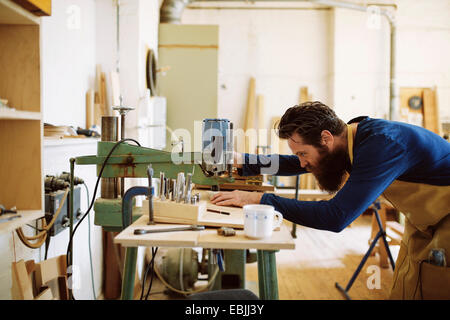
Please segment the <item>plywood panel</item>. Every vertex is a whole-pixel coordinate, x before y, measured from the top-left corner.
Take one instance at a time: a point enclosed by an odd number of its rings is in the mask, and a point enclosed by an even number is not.
[[[201,129],[197,143],[194,147],[194,121],[198,121],[201,128],[201,121],[206,118],[218,118],[218,26],[199,26],[161,24],[159,30],[159,44],[158,65],[162,67],[170,67],[165,76],[159,78],[159,95],[167,97],[167,125],[169,129],[167,136],[166,150],[171,150],[172,130],[181,129],[190,134],[191,142],[188,137],[184,137],[185,151],[201,151]]]
[[[436,91],[428,88],[423,89],[423,111],[424,115],[423,122],[425,128],[439,135],[441,131],[440,125],[439,112],[437,103],[436,98]]]
[[[0,146],[2,146],[2,155],[0,158],[0,203],[9,208],[15,206],[20,210],[42,210],[43,189],[43,181],[41,173],[42,162],[41,149],[41,140],[42,132],[41,121],[37,120],[0,120]]]
[[[7,99],[9,102],[9,106],[19,110],[40,112],[40,69],[39,46],[39,26],[0,25],[0,97]]]

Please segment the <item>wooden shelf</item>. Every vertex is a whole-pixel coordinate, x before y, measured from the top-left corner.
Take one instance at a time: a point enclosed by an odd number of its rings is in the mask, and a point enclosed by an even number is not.
[[[39,112],[26,111],[16,110],[0,109],[0,120],[2,119],[15,120],[41,120],[43,115]]]
[[[8,24],[31,25],[39,25],[40,18],[34,15],[23,8],[17,4],[9,0],[0,0],[0,24]]]
[[[18,210],[18,215],[22,216],[21,217],[5,222],[0,222],[0,233],[4,233],[6,232],[13,231],[18,228],[26,224],[31,222],[44,216],[44,212],[40,210]],[[0,219],[10,217],[17,214],[5,214],[5,215],[0,216]]]
[[[41,104],[42,97],[41,72],[40,19],[10,0],[0,0],[0,96],[8,101],[8,105],[15,110],[3,108],[0,111],[0,145],[3,149],[0,161],[0,203],[8,208],[15,206],[23,213],[23,217],[19,219],[0,223],[0,230],[13,230],[19,226],[44,215],[44,182],[42,168],[42,152],[43,120]]]
[[[101,141],[100,138],[92,138],[88,137],[84,138],[60,138],[44,137],[43,143],[45,148],[46,147],[53,147],[77,145],[88,144],[95,144],[100,141]]]

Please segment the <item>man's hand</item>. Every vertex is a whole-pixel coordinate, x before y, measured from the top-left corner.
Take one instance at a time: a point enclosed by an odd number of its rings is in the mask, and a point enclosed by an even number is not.
[[[263,193],[251,192],[236,190],[229,192],[220,192],[216,194],[211,198],[211,202],[216,205],[223,206],[235,206],[242,207],[248,204],[259,204],[262,197]]]

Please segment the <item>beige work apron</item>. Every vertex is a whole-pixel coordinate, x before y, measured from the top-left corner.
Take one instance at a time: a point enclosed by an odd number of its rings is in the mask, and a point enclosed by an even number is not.
[[[394,207],[405,215],[405,231],[402,239],[394,273],[390,299],[450,299],[450,186],[437,186],[418,183],[413,183],[396,180],[384,191],[383,195]],[[430,249],[441,248],[445,250],[447,267],[436,266],[427,262]],[[348,145],[351,163],[353,160],[353,136],[350,125],[348,127]]]

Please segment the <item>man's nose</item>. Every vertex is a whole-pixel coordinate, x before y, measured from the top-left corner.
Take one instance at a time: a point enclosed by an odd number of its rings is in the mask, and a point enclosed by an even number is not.
[[[305,160],[300,157],[299,156],[299,160],[302,168],[305,168],[307,164],[308,164],[306,160]]]

